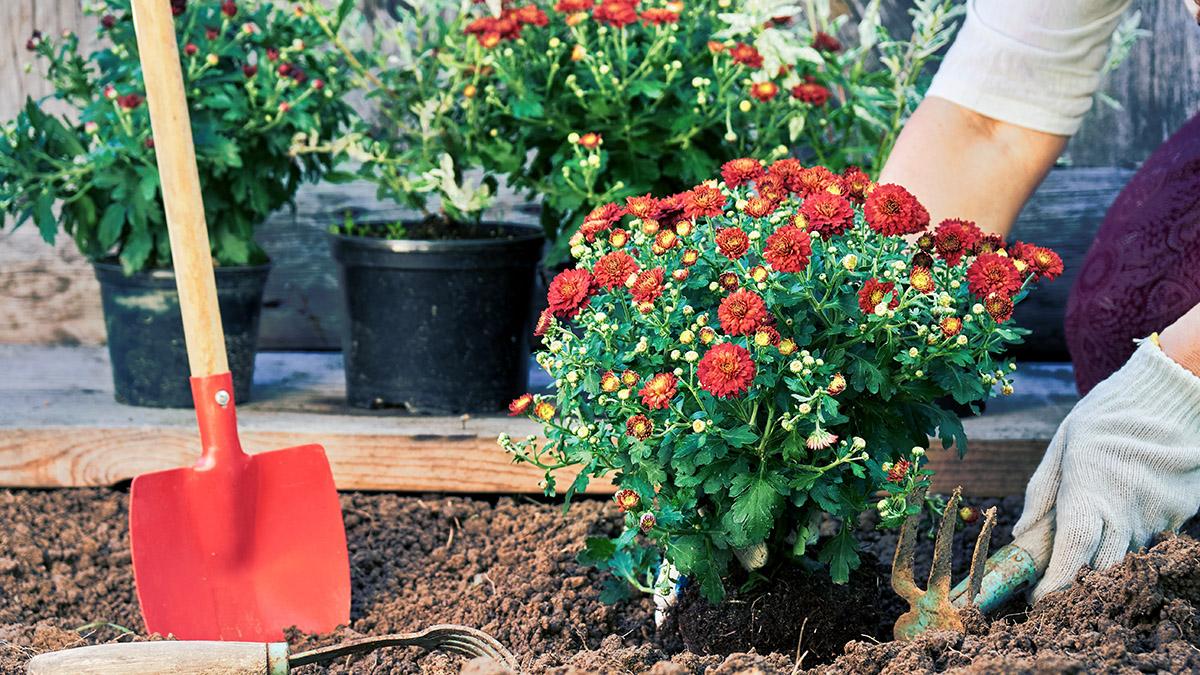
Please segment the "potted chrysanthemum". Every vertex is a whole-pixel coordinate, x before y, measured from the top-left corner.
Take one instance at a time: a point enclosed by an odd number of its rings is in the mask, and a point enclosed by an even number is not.
[[[615,481],[625,529],[619,537],[589,540],[582,558],[614,573],[605,593],[615,599],[634,589],[654,594],[668,593],[678,573],[692,581],[678,625],[690,648],[702,653],[712,646],[713,605],[732,593],[741,601],[724,607],[748,607],[762,589],[776,582],[795,584],[788,617],[794,628],[762,648],[793,649],[803,622],[809,621],[804,640],[823,639],[837,620],[813,600],[830,597],[820,578],[844,584],[860,564],[854,532],[859,514],[873,503],[885,528],[898,525],[913,511],[907,496],[929,484],[923,450],[932,434],[965,453],[968,444],[957,416],[938,403],[946,398],[970,407],[998,390],[1010,394],[1012,364],[1002,353],[1025,332],[1011,324],[1011,313],[1033,282],[1061,274],[1061,260],[1048,249],[984,236],[971,222],[948,220],[931,229],[927,210],[907,190],[784,160],[769,165],[739,158],[724,165],[721,182],[705,182],[678,195],[604,207],[609,219],[588,229],[572,250],[577,265],[554,278],[539,329],[545,348],[536,358],[555,380],[553,394],[514,399],[511,411],[543,423],[544,440],[499,439],[515,460],[545,470],[546,492],[571,498],[596,478]],[[568,466],[580,471],[570,486],[556,485],[553,474]],[[874,607],[871,596],[859,594],[851,605]],[[821,537],[821,522],[831,519],[834,527]]]
[[[527,385],[534,279],[542,255],[543,237],[537,226],[486,221],[484,217],[495,196],[496,180],[468,175],[482,160],[464,147],[463,93],[456,69],[448,68],[438,50],[458,24],[436,12],[403,11],[390,31],[379,24],[376,43],[352,48],[350,26],[362,23],[348,0],[333,8],[308,0],[303,5],[317,20],[346,61],[349,80],[373,105],[372,114],[361,116],[348,136],[311,142],[297,152],[330,154],[359,164],[356,173],[341,176],[374,182],[379,197],[412,212],[410,217],[392,220],[365,220],[352,213],[331,226],[331,247],[339,268],[347,320],[343,340],[348,403],[361,407],[395,407],[425,414],[498,411]]]
[[[80,54],[78,37],[70,33],[59,38],[34,33],[25,46],[46,69],[56,103],[71,110],[61,119],[32,99],[0,135],[0,210],[16,216],[16,227],[31,219],[49,243],[61,229],[92,263],[100,283],[117,401],[138,405],[180,407],[192,406],[182,327],[148,115],[129,0],[89,3],[88,10],[99,14],[100,48]],[[332,134],[349,116],[336,84],[335,62],[320,47],[326,38],[310,18],[259,0],[172,3],[215,265],[219,300],[238,401],[249,400],[263,291],[269,270],[268,258],[253,239],[254,230],[269,214],[291,200],[303,179],[318,179],[331,165],[325,157],[294,157],[289,150],[295,134]]]

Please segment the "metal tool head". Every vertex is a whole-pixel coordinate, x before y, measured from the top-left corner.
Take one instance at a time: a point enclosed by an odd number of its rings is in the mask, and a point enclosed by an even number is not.
[[[901,529],[892,568],[892,585],[894,590],[909,603],[910,610],[897,619],[894,628],[894,635],[897,640],[909,640],[929,630],[947,630],[962,631],[964,627],[957,608],[951,603],[951,570],[953,558],[953,537],[962,488],[956,488],[947,504],[937,532],[931,568],[926,588],[922,590],[916,585],[914,569],[916,540],[916,531],[919,525],[920,511],[908,517]],[[995,508],[988,509],[972,559],[971,576],[967,583],[970,598],[978,593],[979,585],[978,579],[987,553],[991,530],[995,521]],[[921,490],[909,495],[909,506],[924,501],[925,491]]]
[[[328,461],[320,445],[307,445],[253,455],[244,454],[239,446],[229,375],[192,379],[204,453],[198,465],[138,476],[132,484],[130,500],[130,533],[135,582],[147,630],[191,640],[279,641],[285,628],[294,625],[307,632],[326,632],[348,622],[350,594],[349,566],[342,514]]]

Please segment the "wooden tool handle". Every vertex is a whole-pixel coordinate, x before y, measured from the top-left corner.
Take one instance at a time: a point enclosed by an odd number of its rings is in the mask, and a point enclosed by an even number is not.
[[[204,210],[170,0],[133,0],[132,7],[160,178],[191,374],[200,377],[228,372],[228,366]]]
[[[273,643],[199,641],[162,641],[154,642],[107,644],[51,652],[34,657],[27,665],[29,675],[62,675],[70,673],[86,673],[90,675],[141,675],[162,674],[183,675],[284,675],[289,672],[287,643]]]

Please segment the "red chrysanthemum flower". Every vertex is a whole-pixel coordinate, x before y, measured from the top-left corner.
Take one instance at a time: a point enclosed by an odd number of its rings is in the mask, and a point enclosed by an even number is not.
[[[761,297],[752,291],[744,290],[736,290],[722,300],[718,308],[718,315],[722,329],[729,335],[751,335],[760,327],[767,323],[768,315],[765,303]]]
[[[726,47],[725,43],[713,40],[707,41],[707,47],[711,53],[715,54],[719,54],[725,51]]]
[[[614,494],[614,500],[617,505],[620,512],[624,513],[636,509],[640,503],[640,498],[637,492],[631,489],[626,488],[618,491]]]
[[[630,289],[631,295],[637,303],[652,303],[663,294],[664,268],[654,268],[648,270],[644,270],[639,273]]]
[[[836,396],[843,392],[846,388],[847,384],[847,380],[843,374],[839,372],[832,377],[826,389],[827,393],[831,395]]]
[[[534,335],[540,337],[546,333],[553,323],[553,314],[549,309],[545,309],[541,313],[535,325]]]
[[[556,11],[569,14],[573,13],[586,11],[590,9],[594,6],[594,0],[558,0],[554,7]]]
[[[848,167],[842,175],[842,183],[846,190],[846,197],[858,204],[862,204],[865,200],[868,190],[871,186],[872,182],[870,178],[867,174],[857,167]]]
[[[595,282],[602,288],[611,289],[620,286],[624,286],[629,276],[638,272],[640,267],[636,260],[631,256],[623,251],[616,251],[607,254],[598,259],[593,270]]]
[[[1003,323],[1011,318],[1014,308],[1014,303],[1010,295],[999,293],[993,293],[988,295],[984,302],[984,306],[989,315],[998,323]]]
[[[141,94],[135,93],[132,93],[120,96],[116,99],[119,106],[125,109],[130,110],[135,109],[141,105],[145,99]]]
[[[815,82],[803,82],[792,87],[791,92],[792,97],[816,107],[820,107],[825,105],[831,96],[830,90],[824,86]]]
[[[548,18],[545,12],[536,5],[530,4],[510,11],[509,15],[519,23],[541,27],[546,26],[549,22]]]
[[[782,337],[778,331],[774,326],[766,325],[758,328],[755,332],[753,339],[755,345],[759,347],[774,346],[781,345]]]
[[[643,404],[652,409],[665,409],[669,406],[670,400],[677,394],[677,379],[673,373],[658,373],[648,380],[639,393]]]
[[[839,40],[835,37],[822,31],[818,31],[813,35],[812,47],[820,51],[835,53],[841,51],[842,46]]]
[[[683,265],[689,267],[695,264],[699,258],[699,251],[695,249],[687,249],[680,255],[680,260]]]
[[[779,87],[773,82],[768,81],[764,82],[757,82],[752,84],[750,90],[750,95],[754,98],[762,102],[767,102],[774,98],[779,93]]]
[[[800,208],[800,212],[806,220],[808,229],[819,233],[825,238],[841,235],[854,224],[854,210],[849,201],[842,197],[828,192],[818,192],[806,198]]]
[[[728,291],[733,291],[739,289],[739,283],[737,274],[730,272],[724,272],[719,275],[717,281],[720,287]]]
[[[976,244],[970,252],[976,254],[995,253],[1007,249],[1004,240],[1000,235],[994,233],[983,236]]]
[[[887,474],[888,481],[894,483],[900,483],[905,480],[912,464],[906,459],[901,459],[892,465]]]
[[[749,182],[754,181],[765,174],[766,170],[759,160],[746,157],[731,160],[723,164],[720,171],[723,180],[727,186],[732,189]]]
[[[603,373],[600,378],[600,386],[602,392],[609,393],[613,393],[617,391],[621,388],[621,379],[612,371],[610,370]]]
[[[946,219],[939,224],[934,232],[933,241],[933,251],[951,266],[957,265],[963,256],[970,252],[982,237],[982,232],[973,222],[959,219]]]
[[[626,431],[628,435],[639,440],[645,440],[653,433],[654,425],[652,420],[645,415],[641,414],[637,414],[629,418],[626,425]]]
[[[976,297],[985,298],[992,294],[1010,296],[1020,289],[1022,282],[1021,276],[1012,260],[1006,256],[996,253],[981,253],[970,266],[967,271],[968,288]]]
[[[623,217],[625,210],[616,203],[607,203],[593,209],[584,219],[579,230],[588,242],[592,242],[599,233],[609,229]]]
[[[749,248],[750,241],[747,233],[737,227],[726,227],[716,231],[715,240],[720,253],[731,260],[737,260],[746,254]]]
[[[911,271],[909,277],[910,284],[913,288],[922,293],[930,293],[934,291],[935,287],[934,279],[931,271],[928,267],[914,266]]]
[[[1024,262],[1035,275],[1037,279],[1053,280],[1063,272],[1064,267],[1061,257],[1051,249],[1022,242],[1015,242],[1007,248],[1009,253],[1015,258]]]
[[[773,174],[767,174],[757,180],[755,185],[758,195],[776,202],[782,202],[790,196],[790,191],[784,178]]]
[[[601,4],[597,5],[593,11],[593,17],[599,22],[613,27],[620,28],[637,22],[638,16],[635,6],[636,3],[629,0],[602,0]]]
[[[788,157],[775,162],[768,168],[767,172],[768,176],[776,177],[782,181],[785,188],[789,191],[798,191],[800,183],[800,179],[805,169],[801,163],[795,158]]]
[[[841,188],[841,178],[824,166],[814,166],[805,169],[798,177],[793,191],[804,197],[810,197],[817,194],[835,192],[839,194],[844,191]]]
[[[660,204],[659,200],[649,194],[639,196],[631,196],[626,199],[626,211],[630,214],[637,218],[645,220],[657,220],[660,213]]]
[[[866,199],[864,207],[864,213],[867,223],[873,230],[888,236],[900,236],[919,233],[929,225],[929,213],[911,193],[901,186],[893,184],[884,184],[876,187]]]
[[[599,147],[603,142],[603,138],[601,134],[594,132],[586,132],[579,137],[578,144],[582,147],[588,150],[593,150]]]
[[[546,401],[538,401],[534,407],[533,414],[538,418],[544,421],[548,421],[554,416],[556,409],[552,404]]]
[[[865,281],[858,294],[859,307],[865,315],[873,313],[876,306],[883,302],[889,292],[892,296],[888,304],[888,309],[893,309],[899,305],[898,293],[895,292],[895,285],[891,282],[882,282],[874,278]]]
[[[557,275],[552,281],[549,287],[547,297],[550,311],[556,316],[564,318],[572,318],[589,303],[594,281],[591,273],[587,269],[577,268],[565,270]]]
[[[678,236],[674,230],[661,230],[656,234],[652,250],[657,255],[662,255],[674,248],[678,243]]]
[[[681,19],[679,14],[667,8],[650,8],[645,10],[641,14],[641,18],[646,25],[662,25],[676,23]]]
[[[740,345],[729,343],[722,343],[708,350],[697,365],[697,373],[701,387],[718,398],[727,398],[739,395],[748,390],[756,374],[756,368],[748,350]]]
[[[747,199],[742,213],[755,218],[762,218],[767,216],[774,212],[778,205],[777,201],[761,196],[758,196]]]
[[[519,416],[525,414],[535,399],[530,393],[525,393],[513,400],[508,406],[509,416]]]
[[[702,184],[683,194],[682,198],[683,204],[683,216],[692,219],[700,217],[713,217],[720,216],[723,212],[723,208],[726,202],[726,198],[717,187]]]
[[[939,327],[944,336],[949,337],[953,337],[957,335],[961,332],[963,325],[962,318],[955,316],[947,316],[940,320]]]
[[[623,385],[631,388],[639,382],[640,377],[634,370],[626,370],[621,373],[620,378]]]
[[[763,57],[759,51],[751,45],[744,43],[738,42],[729,51],[734,62],[739,63],[753,69],[761,68],[763,64]]]
[[[804,230],[794,225],[785,225],[777,230],[767,238],[764,248],[763,257],[772,268],[780,272],[798,273],[804,271],[808,266],[811,254],[811,242],[810,235]]]

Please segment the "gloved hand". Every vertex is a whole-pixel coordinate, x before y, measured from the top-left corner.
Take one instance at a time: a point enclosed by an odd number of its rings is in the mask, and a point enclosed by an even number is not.
[[[1103,569],[1120,561],[1128,550],[1145,545],[1157,532],[1177,529],[1200,509],[1200,378],[1168,357],[1153,339],[1145,339],[1124,367],[1093,388],[1061,423],[1043,459],[1027,487],[1025,509],[1013,531],[1015,536],[1026,532],[1045,517],[1055,518],[1056,530],[1049,567],[1034,593],[1034,600],[1070,584],[1081,566]]]

